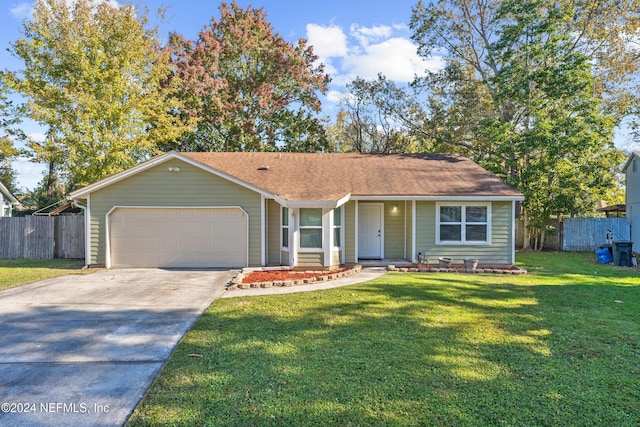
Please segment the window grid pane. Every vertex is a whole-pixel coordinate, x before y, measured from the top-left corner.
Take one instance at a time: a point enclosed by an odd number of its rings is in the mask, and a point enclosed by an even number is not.
[[[314,228],[308,228],[304,229],[300,228],[300,248],[322,248],[322,229]]]
[[[462,241],[462,225],[446,225],[442,224],[440,228],[440,240],[445,241]]]
[[[466,225],[466,241],[476,241],[483,242],[487,241],[487,225]]]
[[[460,206],[440,206],[440,221],[449,223],[452,222],[456,222],[458,223],[462,221],[462,212]]]
[[[305,227],[322,226],[322,209],[318,208],[301,208],[300,211],[300,226]]]
[[[487,208],[483,206],[467,206],[466,209],[466,222],[481,223],[486,223],[487,219]]]

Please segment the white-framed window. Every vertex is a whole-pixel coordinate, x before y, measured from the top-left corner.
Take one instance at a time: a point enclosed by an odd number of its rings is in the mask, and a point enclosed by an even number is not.
[[[282,207],[281,210],[281,247],[284,249],[288,249],[289,245],[289,209],[286,207]]]
[[[436,244],[490,244],[491,240],[491,203],[438,203],[436,207]]]
[[[341,248],[342,226],[342,208],[338,207],[333,210],[333,244],[334,248]]]
[[[300,248],[310,250],[321,250],[323,246],[322,217],[322,208],[300,208],[299,215]]]

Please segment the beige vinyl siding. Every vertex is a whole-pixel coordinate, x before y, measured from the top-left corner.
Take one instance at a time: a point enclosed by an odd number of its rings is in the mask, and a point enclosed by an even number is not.
[[[405,229],[404,202],[397,201],[399,202],[384,202],[384,257],[390,259],[403,259],[405,255],[404,252],[405,240],[404,235]],[[393,208],[394,204],[398,208],[398,212],[393,212]]]
[[[90,196],[90,226],[91,240],[89,264],[105,265],[106,259],[106,214],[115,206],[238,206],[244,209],[249,217],[249,265],[258,267],[261,263],[261,198],[260,194],[181,161],[173,159],[94,192]],[[180,172],[171,172],[168,168],[179,168]]]
[[[481,264],[490,265],[497,265],[512,264],[512,214],[512,202],[492,202],[491,243],[490,245],[436,245],[436,202],[417,202],[416,213],[416,251],[426,254],[430,260],[437,261],[437,257],[451,257],[455,263],[462,263],[463,258],[477,258]]]
[[[356,230],[355,209],[356,203],[353,201],[349,201],[343,206],[344,210],[344,222],[343,227],[345,247],[345,263],[353,263],[357,262],[356,255]]]
[[[267,201],[267,219],[268,223],[267,234],[268,245],[267,250],[267,265],[280,265],[281,261],[280,255],[281,243],[281,207],[275,200],[269,199]],[[284,264],[288,264],[288,258],[283,258]]]
[[[332,251],[331,254],[331,267],[338,266],[341,264],[341,251]]]
[[[324,258],[323,253],[316,252],[312,253],[298,252],[298,262],[297,267],[307,267],[322,268],[324,264],[323,262]]]

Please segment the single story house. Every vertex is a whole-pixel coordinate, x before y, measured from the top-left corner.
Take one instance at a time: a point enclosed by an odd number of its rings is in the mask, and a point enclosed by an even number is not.
[[[514,263],[514,220],[517,202],[524,196],[464,156],[443,154],[385,155],[338,153],[299,153],[255,152],[187,153],[169,152],[72,193],[69,197],[86,210],[86,264],[92,266],[121,267],[235,267],[281,265],[300,268],[330,268],[367,259],[402,259],[412,261],[421,253],[429,257],[476,258],[484,265],[510,265]]]
[[[13,210],[14,206],[20,205],[19,201],[15,198],[9,190],[0,181],[0,217],[11,217]]]

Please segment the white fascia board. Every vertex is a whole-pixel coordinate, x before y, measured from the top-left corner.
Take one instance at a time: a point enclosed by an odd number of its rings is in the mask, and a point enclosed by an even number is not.
[[[2,183],[0,181],[0,192],[5,195],[10,204],[16,206],[16,205],[20,205],[20,203]]]
[[[171,160],[177,159],[203,170],[258,193],[266,197],[273,197],[273,195],[260,188],[251,185],[239,179],[196,161],[177,152],[172,151],[162,155],[158,156],[124,171],[75,191],[71,193],[68,198],[72,200],[81,199],[85,199],[87,195],[93,192],[106,187],[134,175]]]
[[[480,202],[503,201],[523,201],[525,200],[524,196],[351,196],[351,200],[366,201],[457,201]]]
[[[352,195],[348,194],[343,197],[337,200],[290,200],[277,196],[273,196],[277,203],[285,207],[290,208],[319,208],[334,209],[343,205],[350,200],[351,196]]]

